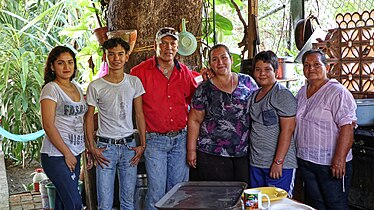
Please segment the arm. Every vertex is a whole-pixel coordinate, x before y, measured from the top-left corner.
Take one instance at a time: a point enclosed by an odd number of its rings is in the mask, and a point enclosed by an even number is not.
[[[332,175],[337,178],[343,178],[345,174],[346,164],[346,158],[348,153],[352,146],[353,142],[353,135],[354,131],[353,131],[355,124],[353,123],[354,124],[349,124],[343,125],[340,129],[339,135],[334,155],[332,161],[332,165],[331,167],[332,171]]]
[[[64,142],[58,130],[55,125],[55,120],[56,108],[57,104],[55,101],[48,99],[43,99],[41,102],[41,106],[42,124],[47,136],[49,137],[49,139],[54,146],[64,155],[66,163],[71,172],[73,172],[77,163],[77,160],[69,148]]]
[[[108,166],[109,160],[105,158],[102,154],[102,152],[107,148],[96,148],[94,142],[94,113],[95,107],[90,105],[88,106],[88,110],[86,114],[85,125],[86,143],[87,147],[90,152],[92,156],[98,164],[102,167],[103,167],[103,164]]]
[[[189,76],[189,93],[186,97],[186,100],[187,104],[190,104],[193,96],[198,85],[194,78],[194,77],[190,70],[186,70],[188,71],[187,74],[188,78]]]
[[[342,88],[341,94],[336,95],[332,104],[332,112],[334,117],[334,121],[339,127],[339,131],[335,147],[335,151],[332,158],[331,167],[333,177],[339,178],[343,178],[346,173],[346,157],[352,146],[354,137],[354,129],[356,125],[356,120],[355,111],[357,106],[355,101],[352,95],[346,88]]]
[[[205,111],[200,111],[193,108],[191,108],[188,118],[188,124],[187,129],[188,127],[187,140],[187,163],[188,163],[190,167],[196,168],[196,146],[200,130],[200,126],[205,116]]]
[[[292,135],[294,131],[296,123],[295,122],[295,117],[280,117],[280,131],[276,152],[274,159],[274,160],[278,159],[284,161],[286,155],[289,149],[289,148],[291,141]],[[274,162],[273,162],[271,166],[270,173],[270,177],[274,179],[278,179],[282,177],[282,174],[283,162],[279,165]]]
[[[134,157],[131,160],[131,164],[135,166],[136,165],[138,164],[143,153],[145,149],[146,145],[146,133],[145,135],[146,129],[146,125],[143,111],[142,106],[142,96],[138,96],[138,97],[134,99],[134,103],[136,122],[140,140],[140,146],[138,146],[134,148],[132,148],[136,153]]]

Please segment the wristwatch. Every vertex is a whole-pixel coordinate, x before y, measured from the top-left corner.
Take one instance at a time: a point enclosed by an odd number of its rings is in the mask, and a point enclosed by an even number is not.
[[[275,160],[274,158],[274,162],[276,165],[280,165],[284,163],[284,159],[280,159],[276,158]]]

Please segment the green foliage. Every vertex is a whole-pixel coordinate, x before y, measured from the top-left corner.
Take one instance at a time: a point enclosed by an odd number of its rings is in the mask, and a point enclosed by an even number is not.
[[[23,187],[25,191],[29,192],[33,191],[34,187],[34,184],[33,183],[29,183],[27,184],[22,184]]]
[[[242,60],[240,55],[239,54],[231,53],[231,54],[233,58],[233,60],[232,71],[235,72],[239,73],[240,71],[241,62]]]
[[[86,46],[90,46],[89,50],[85,50],[82,52],[91,53],[99,48],[97,44],[96,45],[91,32],[91,28],[95,28],[96,24],[93,11],[81,6],[82,5],[89,5],[90,1],[86,0],[45,0],[47,1],[31,0],[7,0],[6,4],[0,4],[0,115],[3,128],[14,134],[26,134],[35,132],[42,129],[40,117],[40,109],[39,98],[42,84],[44,83],[43,76],[44,63],[49,52],[54,46],[61,45],[69,46],[77,52],[81,50]],[[41,138],[35,141],[31,141],[24,143],[4,139],[2,143],[2,148],[5,154],[6,158],[10,158],[19,163],[23,162],[27,160],[39,159],[39,154],[41,143]],[[89,80],[93,71],[87,71],[88,67],[88,59],[86,55],[77,56],[78,68],[78,81]]]
[[[218,13],[215,13],[215,31],[217,35],[216,36],[216,42],[222,42],[223,35],[230,35],[232,34],[233,26],[231,21]],[[207,18],[203,18],[203,29],[202,27],[203,32],[206,36],[206,44],[209,46],[214,45],[214,29],[213,24],[214,26],[213,19],[213,12],[210,12],[208,17]]]
[[[0,31],[0,64],[0,98],[2,127],[13,133],[20,134],[32,133],[42,128],[39,118],[39,112],[40,106],[38,102],[40,93],[40,87],[43,82],[43,62],[40,62],[47,53],[47,49],[40,47],[41,38],[43,35],[40,30],[30,31],[27,27],[30,23],[27,19],[26,11],[23,11],[24,6],[21,2],[13,1],[9,1],[2,11],[0,15],[1,26]],[[20,162],[27,158],[38,158],[41,141],[39,138],[38,140],[24,143],[7,140],[3,140],[3,150],[6,156]],[[48,35],[43,37],[47,39]]]
[[[232,35],[234,27],[231,20],[225,17],[217,12],[213,13],[210,9],[204,18],[203,16],[202,32],[205,36],[205,43],[207,47],[212,47],[215,43],[223,43],[224,37]],[[239,54],[232,53],[234,62],[232,66],[232,71],[236,72],[240,72],[240,67],[241,59]],[[230,0],[219,0],[215,2],[218,5],[229,5],[233,6]],[[206,0],[204,4],[207,5],[212,5],[212,0]],[[204,61],[204,66],[208,66],[207,61],[208,58],[204,58],[203,63]],[[239,5],[243,5],[240,0],[235,0]],[[214,28],[216,35],[214,38]],[[214,15],[215,22],[213,22],[213,17]]]

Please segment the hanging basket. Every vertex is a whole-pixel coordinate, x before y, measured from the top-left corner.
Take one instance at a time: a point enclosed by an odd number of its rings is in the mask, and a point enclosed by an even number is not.
[[[137,36],[137,30],[133,29],[128,29],[130,30],[123,30],[111,31],[107,33],[109,38],[112,38],[117,37],[121,38],[125,41],[130,45],[130,49],[128,53],[130,55],[133,50],[136,42]]]
[[[100,45],[102,45],[107,39],[108,41],[107,31],[108,33],[108,28],[106,27],[102,27],[98,28],[95,28],[93,32],[96,38]]]

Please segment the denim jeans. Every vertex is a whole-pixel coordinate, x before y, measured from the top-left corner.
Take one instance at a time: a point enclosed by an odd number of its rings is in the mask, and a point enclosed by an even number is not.
[[[103,152],[103,156],[111,162],[106,167],[104,164],[103,168],[99,166],[96,167],[96,182],[97,192],[98,206],[98,210],[112,210],[113,205],[114,193],[114,186],[116,171],[118,176],[120,196],[119,195],[120,203],[120,210],[134,210],[134,197],[137,174],[137,166],[130,166],[130,161],[135,155],[135,151],[129,149],[127,146],[133,147],[137,146],[134,140],[131,142],[126,144],[114,144],[98,142],[97,145],[98,148],[106,148]]]
[[[174,137],[162,136],[152,133],[147,133],[147,145],[144,156],[145,156],[145,163],[147,172],[148,184],[148,191],[146,197],[146,210],[156,210],[154,205],[175,185],[181,182],[188,181],[189,172],[189,168],[186,161],[186,131],[183,132]]]
[[[76,156],[77,160],[77,163],[73,172],[70,171],[66,164],[64,156],[51,156],[41,153],[41,162],[44,170],[49,179],[51,180],[56,188],[55,210],[81,210],[83,206],[82,203],[82,199],[78,189],[78,184],[80,169],[80,155]]]
[[[352,161],[346,163],[346,174],[343,179],[338,179],[333,177],[331,172],[330,166],[326,166],[317,164],[307,161],[298,158],[298,165],[302,175],[305,186],[307,204],[319,210],[349,210],[348,203],[348,197],[350,182],[351,182],[353,169],[352,168]]]

